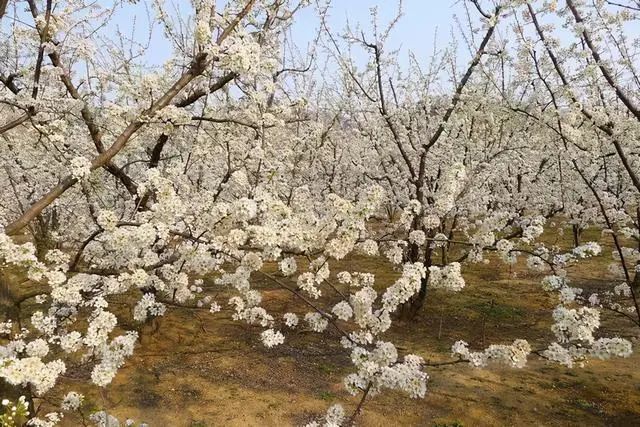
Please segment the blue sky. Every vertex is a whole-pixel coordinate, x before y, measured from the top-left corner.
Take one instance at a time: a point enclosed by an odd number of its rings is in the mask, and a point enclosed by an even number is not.
[[[456,1],[452,0],[403,0],[403,16],[395,29],[389,42],[389,49],[401,48],[401,59],[406,60],[408,50],[413,51],[419,58],[424,59],[433,51],[434,41],[440,47],[444,47],[451,38],[451,30],[455,24],[453,17],[455,13],[460,13],[460,7],[455,5]],[[333,0],[329,20],[333,32],[341,32],[348,21],[353,26],[360,24],[365,31],[370,28],[370,9],[377,6],[379,21],[383,28],[397,13],[398,5],[397,0]],[[130,35],[134,18],[136,22],[135,40],[146,40],[148,25],[147,13],[142,5],[146,2],[141,2],[136,5],[130,5],[118,11],[113,22],[121,31]],[[295,24],[292,29],[292,36],[301,50],[305,49],[308,43],[315,35],[319,21],[313,6],[300,11],[294,19]],[[159,26],[156,26],[152,40],[152,48],[146,58],[152,63],[159,64],[169,57],[168,46]],[[154,18],[154,12],[150,10],[150,16]],[[437,40],[433,37],[438,30]],[[180,0],[173,0],[179,4]]]
[[[406,59],[407,51],[412,51],[420,58],[425,58],[432,53],[434,44],[441,48],[445,46],[451,39],[451,30],[455,27],[454,14],[462,12],[456,0],[403,0],[403,16],[395,28],[389,41],[388,49],[401,48],[401,58]],[[353,28],[357,24],[361,25],[364,30],[371,29],[371,20],[370,9],[376,6],[378,10],[378,19],[382,28],[396,16],[398,9],[398,2],[394,0],[333,0],[331,8],[329,23],[333,31],[342,31],[348,21]],[[314,31],[318,25],[318,21],[313,10],[309,8],[297,16],[293,30],[293,36],[301,47],[314,35]],[[437,40],[434,38],[437,29]]]
[[[459,41],[459,49],[456,54],[459,65],[464,66],[469,60],[471,56],[461,35],[455,16],[465,25],[466,17],[462,0],[403,0],[403,14],[385,47],[387,52],[400,48],[399,65],[401,69],[407,67],[409,50],[415,54],[420,64],[428,64],[435,45],[438,50],[446,49],[454,36]],[[382,28],[396,16],[398,8],[398,0],[332,0],[328,22],[333,34],[340,34],[348,22],[353,28],[360,24],[366,34],[371,34],[371,7],[378,7],[378,22]],[[148,20],[155,20],[155,12],[151,10],[148,17],[144,5],[152,3],[142,1],[135,4],[130,4],[118,10],[114,19],[105,31],[112,32],[116,24],[123,32],[131,36],[132,22],[136,19],[136,31],[131,37],[135,40],[145,42],[148,34]],[[314,6],[310,6],[297,14],[294,19],[291,35],[301,53],[304,54],[309,43],[315,36],[320,23]],[[160,65],[171,56],[170,46],[163,34],[163,30],[160,25],[155,25],[151,48],[143,57],[149,65]],[[173,14],[175,7],[190,9],[189,0],[165,0],[169,14]],[[628,36],[639,37],[640,27],[634,22],[627,25],[626,29]],[[513,36],[507,25],[502,25],[496,37],[508,39]],[[369,56],[363,51],[353,53],[357,62],[362,64]],[[560,30],[555,34],[568,41],[576,41],[566,30]],[[478,15],[475,10],[471,10],[473,20],[477,23]],[[218,0],[218,8],[222,8],[226,0]],[[484,7],[489,7],[490,1],[483,1]],[[326,0],[313,0],[321,3]],[[107,0],[98,0],[107,4]],[[466,27],[464,32],[468,34]]]

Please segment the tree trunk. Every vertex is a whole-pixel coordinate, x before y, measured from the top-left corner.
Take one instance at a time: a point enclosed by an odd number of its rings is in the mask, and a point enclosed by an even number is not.
[[[19,311],[19,309],[16,304],[15,298],[10,288],[10,280],[6,272],[0,271],[0,322],[6,322],[7,320],[11,320],[17,323]]]
[[[408,321],[414,319],[420,311],[423,306],[426,299],[428,277],[429,273],[427,269],[427,274],[425,278],[421,280],[421,286],[419,292],[413,296],[410,300],[400,306],[398,310],[398,317],[402,320]]]
[[[573,224],[572,227],[573,240],[574,248],[580,246],[581,234],[582,230],[580,226],[576,224]]]
[[[430,244],[426,247],[424,265],[426,269],[426,276],[421,281],[420,291],[399,307],[398,314],[399,318],[403,320],[411,320],[415,318],[423,306],[426,299],[427,289],[427,284],[429,276],[429,268],[433,262],[431,260],[433,252]],[[411,245],[409,256],[409,262],[419,262],[419,248],[415,245]]]

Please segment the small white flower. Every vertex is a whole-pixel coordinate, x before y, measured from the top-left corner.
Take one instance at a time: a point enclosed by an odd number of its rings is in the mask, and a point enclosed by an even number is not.
[[[70,162],[70,167],[73,178],[80,180],[87,177],[91,174],[91,162],[83,156],[79,156],[74,158]]]
[[[261,338],[264,345],[269,348],[282,344],[284,341],[284,335],[280,332],[273,329],[267,329],[261,333]]]

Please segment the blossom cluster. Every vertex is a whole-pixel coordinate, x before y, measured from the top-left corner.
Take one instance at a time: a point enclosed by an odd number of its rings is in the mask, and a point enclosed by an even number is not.
[[[470,351],[466,342],[462,341],[457,341],[452,347],[452,353],[453,355],[469,362],[472,366],[479,367],[484,367],[493,362],[517,368],[522,368],[526,365],[528,357],[532,350],[528,342],[522,339],[517,339],[510,345],[492,345],[480,352],[474,352]]]

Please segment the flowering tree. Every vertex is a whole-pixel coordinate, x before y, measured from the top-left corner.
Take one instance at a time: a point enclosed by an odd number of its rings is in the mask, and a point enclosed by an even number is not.
[[[515,263],[519,254],[527,255],[530,268],[555,273],[543,281],[544,289],[560,291],[561,303],[553,318],[561,324],[573,315],[576,328],[587,307],[578,312],[565,306],[574,303],[600,306],[598,295],[580,297],[582,290],[569,287],[566,267],[580,258],[600,253],[599,245],[591,243],[580,245],[580,230],[590,223],[612,230],[618,259],[622,259],[620,272],[628,271],[623,248],[611,222],[598,220],[598,195],[592,196],[593,179],[586,180],[576,163],[576,153],[567,141],[565,131],[572,126],[557,95],[546,80],[547,71],[541,70],[536,53],[528,43],[520,14],[535,17],[534,5],[517,2],[497,6],[493,14],[486,12],[478,2],[469,2],[469,8],[478,12],[485,31],[477,47],[472,48],[472,59],[467,69],[448,78],[456,83],[455,75],[463,75],[454,87],[451,99],[432,92],[446,64],[451,61],[449,51],[434,59],[426,73],[414,59],[410,74],[397,69],[395,53],[385,54],[385,42],[395,22],[380,32],[373,10],[373,34],[370,38],[349,28],[343,36],[348,48],[343,47],[327,28],[328,36],[344,78],[341,97],[347,104],[341,108],[364,137],[361,169],[367,179],[387,187],[391,206],[405,206],[398,221],[372,239],[382,243],[388,258],[396,264],[419,261],[428,270],[421,285],[402,301],[405,315],[413,316],[422,305],[428,288],[458,291],[464,287],[460,263],[481,262],[486,251],[497,251],[506,263]],[[546,220],[558,214],[566,214],[571,219],[575,250],[564,254],[534,241],[542,234]],[[606,309],[622,314],[637,324],[634,292],[623,284],[607,292]],[[596,353],[602,345],[590,335],[580,343],[563,347],[556,343],[541,355],[571,365],[574,358],[582,358],[591,343]],[[358,45],[371,53],[371,60],[362,71],[358,70],[353,59],[341,53]],[[493,36],[501,17],[519,37],[515,47],[509,45],[504,35]],[[551,48],[547,48],[553,73],[559,70],[562,96],[571,89]],[[626,213],[619,227],[630,237],[629,219],[633,220],[638,204],[618,202],[633,214]],[[605,340],[614,354],[628,355],[631,344],[619,339]],[[634,173],[618,140],[622,162],[631,179],[625,185],[633,185]],[[582,326],[593,332],[599,323],[594,311],[591,318]],[[624,92],[614,87],[615,93],[626,100],[621,102],[633,111],[635,107]],[[621,22],[636,18],[626,8],[615,16]],[[617,173],[611,187],[620,195],[622,175]],[[545,92],[530,92],[543,81],[551,99],[544,98]],[[476,364],[485,364],[489,353],[476,353]],[[631,297],[632,307],[621,306],[618,296]],[[579,23],[574,4],[568,1],[566,8]],[[546,11],[557,12],[557,4],[552,3],[543,5]],[[569,343],[575,339],[558,334],[559,343]],[[625,59],[624,64],[630,64],[629,76],[634,76],[633,59]],[[533,18],[533,25],[544,42],[540,24]],[[537,115],[552,116],[556,128]],[[469,358],[470,353],[454,347],[454,353]],[[606,81],[613,81],[606,67],[601,67]],[[523,356],[527,354],[520,345],[513,344]],[[570,326],[555,326],[565,332]],[[624,39],[623,29],[619,29],[619,38]],[[626,283],[634,279],[627,272]],[[585,87],[597,87],[589,81]]]
[[[538,156],[522,159],[532,147],[514,144],[514,134],[522,130],[523,122],[504,115],[501,105],[495,103],[496,91],[486,84],[486,77],[476,75],[481,67],[487,72],[495,72],[493,61],[487,60],[496,50],[494,36],[504,5],[499,4],[488,13],[476,2],[469,2],[476,7],[483,30],[477,45],[471,44],[472,58],[457,82],[455,45],[439,56],[433,56],[431,67],[425,71],[414,57],[408,74],[397,69],[396,53],[386,53],[385,43],[397,20],[384,30],[379,30],[373,10],[373,34],[370,39],[350,29],[344,37],[350,52],[354,46],[361,47],[372,55],[364,71],[358,71],[352,59],[343,57],[337,39],[328,32],[345,79],[340,97],[346,104],[342,109],[364,138],[360,167],[367,179],[387,188],[389,206],[404,208],[399,218],[375,240],[384,242],[386,256],[395,263],[421,262],[427,271],[417,293],[403,303],[403,316],[412,318],[423,305],[428,287],[459,291],[465,286],[459,270],[462,260],[482,261],[482,249],[495,246],[497,233],[506,241],[523,235],[526,228],[528,242],[539,235],[529,224],[540,225],[534,214],[551,216],[558,211],[555,202],[527,196],[523,183],[523,176],[538,171],[541,163],[549,160]],[[456,84],[452,95],[435,92],[445,78]],[[450,253],[458,245],[465,249],[454,261]],[[537,205],[525,216],[523,206],[533,203]],[[467,10],[471,28],[475,23]],[[450,64],[454,73],[445,73]]]
[[[546,278],[545,287],[560,291],[562,303],[576,303],[588,306],[575,311],[559,308],[554,314],[555,320],[564,319],[569,312],[572,317],[590,317],[597,322],[595,307],[613,311],[639,326],[640,314],[638,307],[638,217],[638,160],[635,154],[638,145],[637,130],[640,118],[638,107],[637,53],[632,49],[635,43],[627,30],[638,18],[638,4],[600,1],[589,4],[568,0],[563,4],[547,2],[540,7],[530,4],[523,5],[521,16],[516,17],[513,28],[518,40],[518,57],[515,67],[525,71],[532,87],[540,87],[540,92],[526,104],[514,103],[510,108],[531,120],[558,150],[557,174],[562,177],[563,207],[573,220],[575,241],[579,243],[579,229],[586,224],[597,224],[612,239],[614,262],[609,269],[621,282],[600,294],[581,295],[583,290],[569,287],[569,280],[564,273]],[[573,357],[579,356],[585,351],[580,345],[562,348],[556,343],[549,350],[552,357],[570,365]],[[562,22],[570,31],[569,44],[564,44],[549,20]],[[603,50],[603,43],[609,42],[612,49]],[[593,345],[597,352],[599,345]]]
[[[569,366],[588,357],[629,356],[632,346],[626,339],[596,337],[600,308],[616,312],[640,326],[638,252],[624,242],[638,238],[637,93],[625,87],[636,83],[634,58],[624,37],[623,21],[637,18],[629,9],[597,4],[587,16],[578,2],[536,5],[520,2],[464,2],[471,59],[460,74],[456,70],[456,46],[435,57],[428,71],[414,59],[409,74],[399,70],[385,44],[397,20],[381,31],[374,15],[372,35],[350,29],[339,38],[324,24],[308,57],[291,55],[287,30],[306,1],[282,0],[195,1],[170,13],[160,0],[148,1],[173,55],[160,66],[148,66],[146,41],[114,32],[113,15],[136,6],[122,0],[105,7],[80,0],[0,2],[1,31],[0,90],[2,174],[0,217],[0,302],[4,308],[0,326],[0,393],[11,399],[12,416],[42,426],[58,424],[65,412],[78,409],[83,395],[70,390],[55,412],[39,413],[37,404],[66,372],[89,366],[93,385],[106,387],[134,351],[141,330],[125,330],[126,319],[147,324],[177,306],[215,313],[228,308],[235,319],[261,328],[260,339],[267,348],[284,343],[286,331],[305,325],[317,334],[333,328],[355,368],[344,380],[347,389],[362,400],[348,419],[341,406],[330,407],[323,422],[329,426],[353,422],[367,397],[391,388],[419,398],[426,393],[425,362],[418,355],[402,354],[384,336],[395,316],[412,317],[422,308],[428,289],[463,290],[463,265],[483,261],[491,252],[510,265],[525,256],[530,269],[549,272],[541,287],[559,294],[560,305],[553,311],[555,342],[537,351],[522,339],[476,351],[460,340],[452,346],[452,362],[483,366],[495,361],[522,368],[531,353]],[[537,242],[547,220],[561,212],[570,217],[576,231],[590,224],[604,227],[615,242],[617,262],[611,270],[625,281],[606,293],[587,296],[569,285],[568,267],[602,250],[592,241],[567,252]],[[401,274],[393,283],[379,283],[370,271],[333,271],[335,262],[354,254],[387,257]],[[555,14],[576,24],[585,49],[559,53],[540,17]],[[285,291],[305,309],[276,313],[253,283],[258,276]],[[599,54],[598,37],[614,38],[626,71],[614,73]],[[319,62],[315,49],[324,42],[339,75],[318,85]],[[347,52],[358,46],[370,56],[362,71]],[[511,46],[499,29],[501,25],[519,35]],[[213,299],[213,288],[229,292],[227,302]],[[128,312],[114,309],[114,298],[127,300]],[[447,78],[454,82],[448,90],[435,90]],[[109,415],[98,412],[95,420],[104,424]],[[605,23],[587,28],[584,19]],[[576,75],[566,75],[569,62]]]

